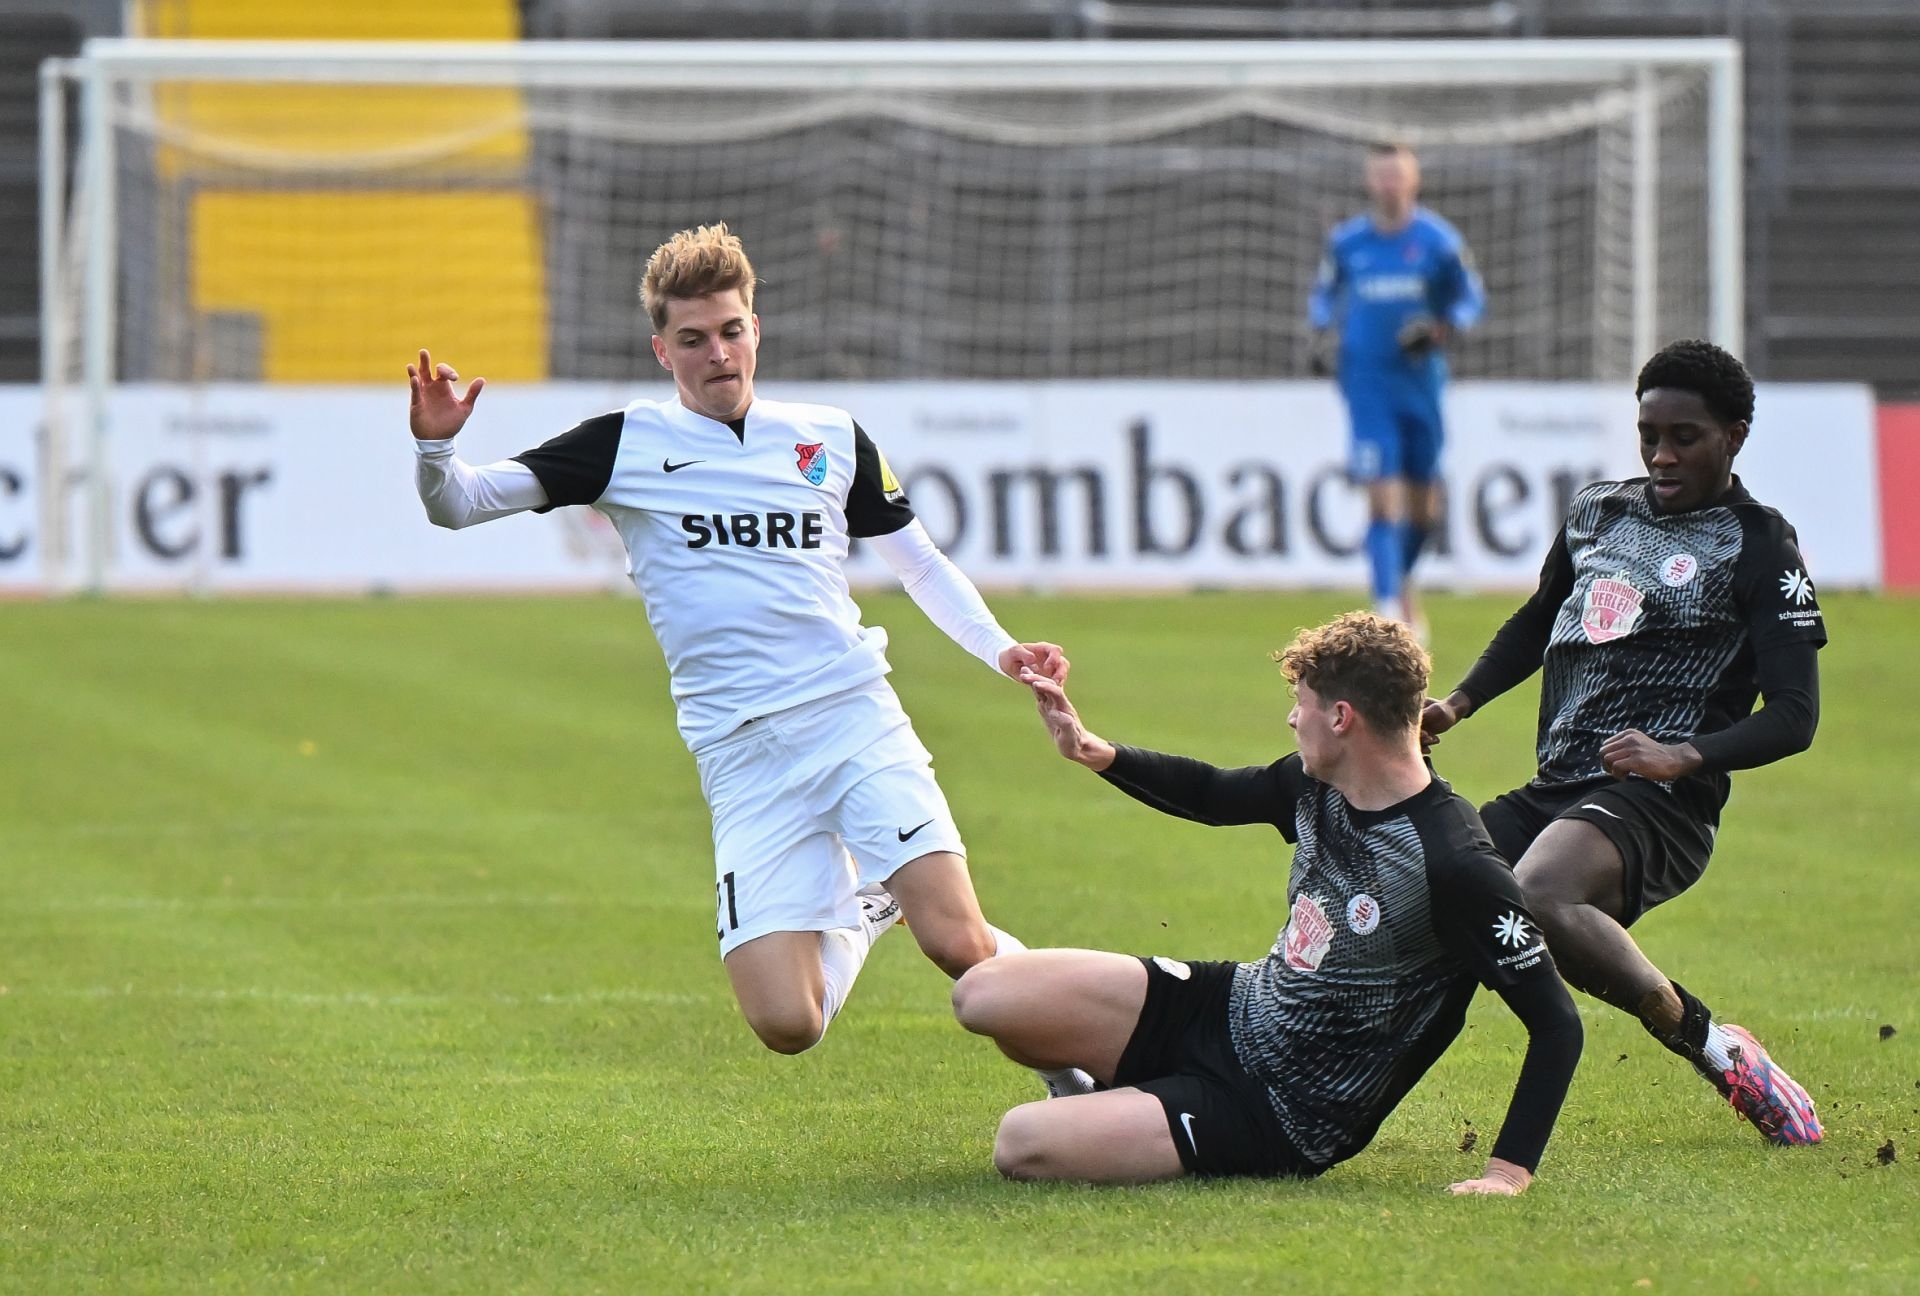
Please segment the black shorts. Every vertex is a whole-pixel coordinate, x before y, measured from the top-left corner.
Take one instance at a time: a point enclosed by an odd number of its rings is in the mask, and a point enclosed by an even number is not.
[[[1149,982],[1140,1018],[1118,1064],[1112,1087],[1132,1087],[1153,1095],[1163,1106],[1175,1147],[1186,1170],[1196,1176],[1312,1177],[1320,1169],[1305,1162],[1286,1139],[1264,1084],[1241,1067],[1232,1045],[1227,1015],[1236,962],[1184,962],[1161,958],[1142,958]]]
[[[1595,825],[1613,842],[1623,861],[1624,924],[1630,925],[1647,911],[1683,893],[1702,877],[1712,853],[1721,803],[1711,788],[1686,779],[1671,788],[1640,778],[1619,780],[1610,777],[1545,789],[1529,784],[1482,806],[1481,816],[1497,850],[1515,864],[1548,824],[1558,819],[1575,819]]]

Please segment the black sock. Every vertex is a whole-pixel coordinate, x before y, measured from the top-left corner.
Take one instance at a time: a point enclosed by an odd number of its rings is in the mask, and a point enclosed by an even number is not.
[[[1669,981],[1683,1007],[1681,1024],[1676,1034],[1668,1035],[1643,1022],[1647,1030],[1668,1049],[1693,1061],[1705,1047],[1711,1016],[1709,1009],[1698,999],[1678,983]]]

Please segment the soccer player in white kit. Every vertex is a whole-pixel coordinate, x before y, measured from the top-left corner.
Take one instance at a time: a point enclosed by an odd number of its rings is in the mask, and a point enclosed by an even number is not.
[[[528,510],[590,504],[614,523],[630,556],[630,571],[668,664],[679,729],[694,755],[713,820],[719,947],[740,1008],[760,1041],[781,1054],[810,1049],[842,1006],[873,942],[903,913],[924,954],[951,976],[1022,944],[985,921],[972,886],[961,837],[920,742],[886,679],[885,632],[862,625],[842,568],[852,538],[871,544],[934,623],[989,666],[1012,678],[1065,680],[1069,664],[1056,644],[1016,642],[996,621],[973,585],[933,544],[879,450],[845,410],[756,399],[753,384],[760,330],[753,306],[755,275],[738,238],[722,224],[680,232],[654,251],[641,286],[657,360],[675,378],[675,399],[636,401],[503,462],[475,468],[456,457],[454,442],[485,382],[477,377],[461,396],[456,371],[423,351],[409,371],[419,493],[433,523],[454,529]],[[1091,1087],[1082,1072],[1041,1072],[1055,1093]]]

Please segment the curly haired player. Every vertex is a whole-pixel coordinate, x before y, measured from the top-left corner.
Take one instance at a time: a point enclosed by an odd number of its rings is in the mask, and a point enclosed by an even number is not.
[[[1581,1053],[1582,1025],[1506,863],[1493,848],[1472,807],[1435,775],[1419,751],[1419,720],[1429,675],[1428,657],[1404,625],[1358,611],[1299,635],[1278,659],[1298,698],[1288,718],[1299,750],[1270,765],[1226,770],[1192,759],[1112,744],[1086,729],[1058,683],[1033,680],[1040,711],[1059,752],[1156,810],[1207,825],[1268,824],[1295,846],[1287,890],[1289,916],[1269,955],[1254,962],[1194,962],[1083,950],[1037,950],[980,964],[960,979],[953,995],[959,1021],[1031,1067],[1085,1067],[1108,1091],[1018,1107],[1004,1115],[994,1149],[995,1164],[1010,1177],[1135,1182],[1195,1175],[1312,1176],[1356,1154],[1459,1033],[1477,985],[1491,986],[1528,1028],[1529,1043],[1506,1119],[1482,1177],[1452,1185],[1456,1193],[1515,1194],[1530,1185]]]

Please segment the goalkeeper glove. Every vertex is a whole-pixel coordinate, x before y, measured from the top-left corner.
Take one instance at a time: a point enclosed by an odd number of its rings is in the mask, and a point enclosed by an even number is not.
[[[1337,370],[1339,344],[1337,336],[1330,330],[1320,330],[1313,335],[1309,359],[1309,370],[1312,376],[1323,378],[1333,376]]]
[[[1449,334],[1447,326],[1428,317],[1420,316],[1410,320],[1399,330],[1396,340],[1402,351],[1410,357],[1421,357],[1446,344]]]

